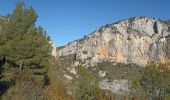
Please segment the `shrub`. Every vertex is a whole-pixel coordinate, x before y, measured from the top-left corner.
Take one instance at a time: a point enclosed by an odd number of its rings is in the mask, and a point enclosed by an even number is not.
[[[76,90],[75,94],[75,98],[76,96],[77,100],[95,100],[100,97],[102,96],[102,92],[99,87],[98,84],[95,83],[95,80],[93,76],[86,68],[82,66],[78,66],[77,69],[78,78],[74,80],[78,81],[77,82]]]
[[[163,100],[167,98],[169,98],[170,94],[170,71],[169,66],[168,64],[158,63],[150,62],[150,63],[146,65],[143,71],[143,77],[141,79],[134,81],[132,85],[135,86],[132,88],[136,90],[134,91],[135,90],[131,90],[136,93],[139,93],[141,97],[142,93],[146,95],[148,99],[159,100]],[[141,92],[142,91],[144,92]]]

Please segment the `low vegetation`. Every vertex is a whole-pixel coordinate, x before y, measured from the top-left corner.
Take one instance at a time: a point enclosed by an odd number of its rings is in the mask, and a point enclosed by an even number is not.
[[[170,73],[169,64],[165,64],[159,63],[160,64],[152,62],[145,66],[145,68],[143,70],[142,78],[139,79],[132,82],[133,83],[131,88],[133,93],[133,95],[134,93],[136,98],[142,97],[146,99],[153,100],[169,100],[170,98]]]
[[[91,71],[86,68],[84,67],[86,66],[82,66],[81,65],[77,66],[77,77],[75,77],[73,81],[75,85],[74,88],[75,86],[75,90],[74,95],[76,99],[77,100],[110,100],[114,99],[114,98],[113,94],[107,91],[105,91],[101,90],[97,81],[91,72]]]
[[[96,64],[98,65],[94,67],[97,68],[97,72],[101,71],[100,70],[108,72],[106,73],[106,77],[104,78],[107,78],[111,81],[115,79],[123,79],[132,80],[139,79],[142,75],[143,66],[142,68],[141,66],[134,64],[130,64],[118,63],[114,62],[116,63],[106,61],[104,62]],[[99,73],[96,73],[96,76],[98,76],[97,74]]]

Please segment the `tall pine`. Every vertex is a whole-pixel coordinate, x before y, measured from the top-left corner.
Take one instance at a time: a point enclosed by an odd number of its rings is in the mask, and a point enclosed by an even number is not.
[[[26,8],[22,2],[17,2],[16,7],[12,13],[13,14],[8,14],[7,16],[0,18],[0,57],[5,59],[4,63],[0,67],[0,95],[4,93],[8,88],[14,84],[22,82],[24,84],[30,84],[30,83],[35,85],[37,86],[35,87],[44,85],[46,81],[49,81],[48,76],[48,66],[50,66],[49,59],[50,61],[51,46],[49,43],[50,39],[45,32],[42,27],[36,27],[35,24],[36,21],[38,16],[37,15],[33,8],[31,7]]]
[[[16,7],[12,14],[9,14],[5,20],[4,24],[0,33],[0,44],[1,48],[0,53],[1,55],[5,56],[6,60],[6,64],[7,62],[10,67],[19,67],[20,69],[24,67],[32,67],[36,68],[45,67],[47,62],[50,55],[50,50],[49,39],[46,34],[41,27],[36,28],[35,23],[37,19],[37,15],[32,7],[26,8],[23,3],[20,2],[16,4]]]

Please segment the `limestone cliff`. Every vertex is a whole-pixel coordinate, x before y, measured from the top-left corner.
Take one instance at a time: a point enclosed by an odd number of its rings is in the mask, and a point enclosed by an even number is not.
[[[58,48],[57,52],[57,56],[66,56],[72,54],[76,54],[77,59],[79,59],[83,61],[88,64],[94,64],[101,61],[106,60],[125,63],[134,63],[142,65],[146,64],[147,62],[152,60],[157,61],[167,61],[170,57],[169,53],[170,49],[170,46],[168,46],[170,42],[170,28],[168,24],[163,21],[147,17],[136,17],[121,21],[115,23],[106,25],[102,27],[96,31],[86,36],[82,39],[71,42],[66,45],[66,46]]]
[[[51,55],[56,58],[57,54],[56,53],[56,46],[53,41],[49,41],[49,43],[52,47]]]

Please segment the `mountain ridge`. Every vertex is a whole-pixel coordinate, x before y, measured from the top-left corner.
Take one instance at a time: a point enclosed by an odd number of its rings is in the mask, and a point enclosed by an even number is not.
[[[78,41],[82,39],[84,39],[85,36],[89,35],[99,30],[100,30],[105,27],[108,26],[115,24],[117,24],[122,21],[130,20],[134,20],[136,18],[147,18],[152,19],[159,20],[166,24],[170,27],[170,20],[165,20],[157,19],[153,17],[139,16],[135,16],[137,17],[132,17],[125,19],[116,21],[112,23],[108,24],[106,24],[100,27],[94,31],[86,35],[84,35],[84,37],[80,38],[77,39],[67,43],[67,44],[57,47],[59,49],[66,46],[67,45],[73,42]]]
[[[117,21],[117,22],[105,25],[93,32],[85,36],[81,39],[75,40],[62,47],[58,48],[57,55],[58,56],[64,56],[72,54],[76,54],[76,59],[80,59],[88,64],[92,65],[98,62],[105,60],[127,63],[129,63],[146,64],[148,61],[153,60],[164,61],[166,57],[165,49],[166,41],[166,36],[168,36],[169,32],[169,25],[162,20],[156,20],[155,18],[147,17],[133,17],[126,20]],[[137,60],[134,58],[138,56],[142,56]],[[144,44],[147,48],[147,50],[142,50],[145,49]],[[156,56],[156,52],[158,52],[159,56]],[[142,62],[139,63],[139,62],[142,58]],[[131,47],[129,46],[134,46],[135,44],[135,47]],[[158,47],[154,47],[155,44]],[[83,54],[86,52],[87,50],[87,54]],[[118,57],[113,57],[113,56],[117,56]],[[141,47],[140,45],[144,45]],[[150,51],[149,49],[151,49],[151,53]],[[131,41],[132,43],[129,42]]]

